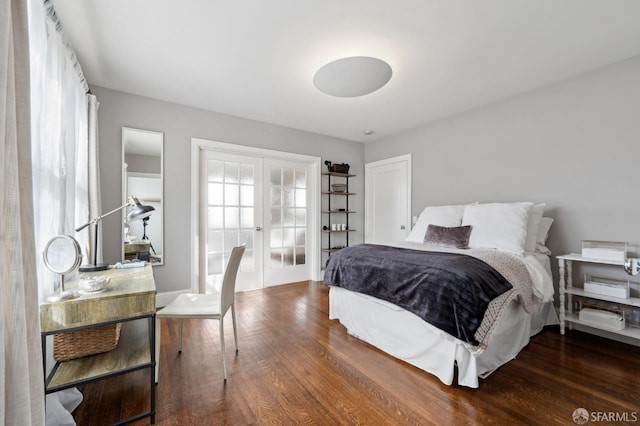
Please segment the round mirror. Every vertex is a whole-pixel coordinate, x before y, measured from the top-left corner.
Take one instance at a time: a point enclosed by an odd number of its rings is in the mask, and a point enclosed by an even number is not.
[[[60,274],[67,274],[73,272],[80,266],[82,259],[81,249],[78,243],[73,237],[65,235],[61,235],[53,238],[49,241],[45,247],[43,255],[45,264],[52,272]]]

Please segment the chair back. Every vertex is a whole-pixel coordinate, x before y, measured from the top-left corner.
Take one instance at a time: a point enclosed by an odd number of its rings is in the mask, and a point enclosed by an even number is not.
[[[220,314],[224,315],[232,304],[234,303],[236,278],[239,268],[240,262],[245,250],[245,246],[244,245],[233,248],[227,265],[223,279],[220,299],[221,305]]]

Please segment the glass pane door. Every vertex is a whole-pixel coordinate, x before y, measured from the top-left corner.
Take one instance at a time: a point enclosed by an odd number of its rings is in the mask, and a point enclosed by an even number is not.
[[[310,278],[309,262],[307,258],[309,251],[309,222],[308,218],[309,194],[308,186],[309,178],[309,164],[270,160],[265,160],[264,166],[265,198],[265,237],[268,241],[265,247],[265,263],[264,285],[266,286],[305,280]]]
[[[206,185],[201,185],[203,202],[203,232],[201,236],[207,235],[202,242],[204,246],[201,251],[205,257],[203,261],[207,292],[221,285],[223,276],[232,248],[242,244],[247,245],[242,259],[236,285],[236,291],[258,288],[262,288],[262,236],[261,228],[262,210],[261,205],[262,171],[261,160],[254,157],[226,154],[210,151],[205,153],[204,166]]]

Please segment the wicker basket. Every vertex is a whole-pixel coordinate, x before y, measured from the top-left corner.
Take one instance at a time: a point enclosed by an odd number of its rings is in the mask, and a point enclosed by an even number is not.
[[[347,174],[349,172],[350,166],[349,164],[343,163],[341,164],[332,164],[328,166],[330,172],[341,173]]]
[[[107,352],[112,350],[117,346],[120,335],[121,327],[121,323],[116,323],[102,326],[89,328],[77,331],[59,334],[54,335],[53,357],[57,361],[66,361],[90,355]]]

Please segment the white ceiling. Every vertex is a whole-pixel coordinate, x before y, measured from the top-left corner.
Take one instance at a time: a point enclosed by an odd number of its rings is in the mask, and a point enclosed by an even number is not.
[[[227,114],[356,141],[372,141],[557,81],[640,53],[640,0],[237,0],[233,1],[211,0],[54,0],[55,9],[74,47],[90,84]],[[357,98],[336,98],[317,91],[312,82],[315,71],[332,60],[349,56],[374,56],[388,62],[394,70],[392,80],[377,92]],[[374,135],[364,136],[363,129],[374,129]]]

